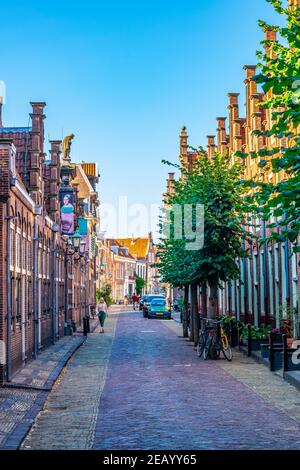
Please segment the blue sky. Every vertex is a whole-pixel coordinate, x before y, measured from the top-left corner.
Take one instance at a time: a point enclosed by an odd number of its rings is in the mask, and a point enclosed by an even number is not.
[[[15,0],[2,5],[0,35],[1,51],[0,80],[4,80],[7,86],[4,125],[28,125],[29,100],[43,100],[47,102],[46,138],[54,139],[71,132],[76,135],[72,149],[74,161],[97,161],[101,174],[99,189],[101,201],[115,204],[119,195],[127,195],[130,203],[150,204],[160,203],[168,169],[160,163],[162,159],[176,160],[178,155],[178,136],[181,125],[187,125],[191,145],[202,145],[206,143],[206,135],[214,133],[216,126],[215,116],[227,115],[227,92],[241,92],[240,105],[244,103],[243,64],[253,64],[262,34],[257,24],[259,18],[278,24],[278,17],[266,0],[243,1],[239,0],[129,0],[72,2],[68,0],[60,1]]]

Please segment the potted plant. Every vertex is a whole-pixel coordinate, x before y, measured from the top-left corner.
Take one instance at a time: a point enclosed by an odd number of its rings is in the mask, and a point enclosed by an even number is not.
[[[227,316],[221,317],[218,318],[222,320],[222,326],[226,335],[230,339],[231,347],[235,347],[239,345],[239,339],[241,335],[245,328],[245,326],[241,321],[230,315],[225,315]]]
[[[251,325],[250,331],[251,339],[250,337],[251,343],[251,350],[254,351],[258,351],[261,349],[261,345],[264,344],[268,344],[268,337],[270,330],[271,332],[271,327],[268,325],[263,324],[258,327]],[[243,333],[243,338],[248,340],[249,342],[249,332],[247,328]]]

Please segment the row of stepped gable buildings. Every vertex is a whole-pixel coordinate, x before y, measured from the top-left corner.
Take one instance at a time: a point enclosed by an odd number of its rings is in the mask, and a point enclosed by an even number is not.
[[[161,291],[158,270],[155,265],[157,262],[157,248],[154,243],[151,231],[147,237],[106,239],[98,242],[99,263],[101,271],[101,275],[98,279],[98,287],[101,291],[108,283],[112,288],[112,299],[117,303],[123,303],[126,296],[130,300],[136,291],[136,275],[144,279],[144,287],[140,294],[156,294]]]
[[[259,246],[258,241],[253,240],[252,244],[246,246],[250,254],[250,258],[239,260],[240,268],[240,279],[227,283],[219,290],[218,309],[219,313],[233,315],[242,321],[258,326],[263,323],[279,328],[282,321],[287,321],[292,331],[291,335],[297,338],[300,332],[299,315],[300,272],[299,267],[300,255],[293,253],[291,242],[280,243],[272,242]],[[271,129],[271,110],[264,109],[260,104],[265,96],[257,90],[257,85],[253,78],[256,72],[256,66],[246,65],[245,69],[246,109],[246,116],[241,118],[239,106],[239,93],[228,93],[229,124],[226,117],[217,117],[217,141],[215,135],[208,135],[207,154],[212,159],[216,151],[225,154],[229,152],[233,160],[235,152],[242,151],[248,154],[259,149],[277,147],[278,143],[274,137],[265,138],[256,135],[255,130]],[[180,156],[186,168],[191,167],[197,156],[197,152],[189,150],[187,131],[183,126],[180,136]],[[245,162],[243,179],[250,179],[256,174],[258,161],[248,156]],[[263,238],[270,233],[266,223],[256,220],[256,227],[252,228],[253,233],[259,238]],[[174,189],[174,173],[168,174],[166,194],[170,194]],[[269,173],[265,175],[266,181],[277,182],[281,175]],[[276,38],[276,31],[265,31],[266,39],[273,42]],[[199,287],[199,307],[201,311],[201,291]],[[300,1],[296,0],[295,7],[300,9]],[[285,146],[288,142],[281,142]]]
[[[28,361],[37,357],[43,349],[82,327],[83,319],[94,311],[97,301],[97,290],[110,283],[112,289],[112,299],[117,302],[123,301],[126,295],[130,298],[135,289],[135,272],[144,278],[146,283],[144,292],[150,293],[158,291],[157,271],[151,266],[156,259],[156,252],[151,233],[146,238],[128,239],[104,239],[100,230],[100,207],[97,189],[99,177],[96,163],[75,163],[71,161],[71,148],[73,133],[62,140],[50,140],[49,156],[45,149],[44,111],[46,104],[42,102],[31,102],[30,127],[4,127],[2,120],[2,102],[0,97],[0,384],[11,381],[16,371]]]
[[[42,349],[55,342],[65,334],[70,334],[82,324],[83,317],[87,316],[91,307],[95,305],[96,253],[96,234],[99,221],[99,204],[96,186],[98,179],[96,163],[71,163],[70,151],[73,135],[67,136],[63,141],[55,140],[50,141],[49,158],[46,153],[44,140],[45,102],[32,102],[31,127],[4,127],[2,121],[2,104],[0,103],[0,292],[0,383],[11,380],[15,372],[27,361],[36,357]]]

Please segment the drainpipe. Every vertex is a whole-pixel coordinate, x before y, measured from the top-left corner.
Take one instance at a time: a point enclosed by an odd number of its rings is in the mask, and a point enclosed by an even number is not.
[[[7,320],[6,343],[6,381],[9,382],[11,381],[12,371],[12,363],[11,340],[11,334],[12,312],[12,296],[11,275],[10,271],[11,259],[11,240],[10,223],[13,217],[11,216],[10,207],[11,197],[10,199],[10,192],[7,199],[6,208],[6,221],[7,225],[6,244],[6,274],[7,296]],[[9,178],[11,178],[12,172],[12,149],[10,145],[9,156]],[[11,186],[11,180],[10,183]]]
[[[38,355],[38,339],[39,333],[38,334],[39,324],[38,314],[39,316],[38,307],[38,285],[37,287],[38,279],[38,241],[39,243],[38,236],[38,231],[37,214],[35,214],[34,219],[34,226],[33,249],[33,303],[34,325],[34,350],[33,354],[36,359]]]
[[[268,277],[268,266],[267,261],[268,249],[268,245],[266,242],[264,245],[263,260],[264,276],[263,274],[264,292],[264,298],[265,318],[265,323],[268,324],[269,318],[269,312],[268,291],[269,284]],[[266,223],[263,219],[263,226],[262,224],[263,233],[263,237],[265,240],[266,236]]]
[[[52,253],[51,268],[51,287],[52,307],[51,311],[52,321],[52,344],[55,344],[56,340],[56,323],[57,315],[56,292],[56,255],[57,251],[55,245],[56,238],[56,234],[58,230],[58,228],[56,224],[54,224],[52,231],[52,250],[51,255]]]
[[[67,251],[66,250],[64,256],[65,256],[64,260],[65,274],[65,309],[64,314],[65,312],[64,325],[64,334],[67,335],[68,315],[68,258]]]
[[[10,271],[11,259],[11,250],[10,246],[11,242],[10,225],[11,218],[10,211],[10,197],[8,197],[7,202],[6,217],[7,225],[6,248],[6,263],[7,297],[7,319],[6,352],[7,363],[6,372],[6,379],[9,383],[11,380],[12,358],[11,355],[11,326],[12,316],[11,281],[11,275]]]
[[[290,281],[289,262],[290,252],[289,247],[289,243],[287,239],[285,242],[285,262],[286,280],[286,300],[289,307],[290,305]],[[286,226],[285,229],[287,229]]]
[[[88,257],[85,264],[85,317],[87,317],[87,298],[88,300],[87,290],[89,286],[89,272]]]
[[[244,317],[244,322],[247,323],[248,321],[248,312],[247,293],[247,285],[248,283],[246,282],[247,270],[246,264],[246,260],[245,256],[242,260],[243,264],[244,286],[244,310],[245,308]],[[242,242],[243,249],[245,250],[245,239],[243,239]]]

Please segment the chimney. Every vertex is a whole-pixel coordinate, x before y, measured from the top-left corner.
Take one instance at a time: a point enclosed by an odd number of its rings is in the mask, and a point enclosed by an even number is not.
[[[170,173],[168,174],[167,185],[167,194],[170,195],[174,193],[174,189],[175,173]]]
[[[238,119],[239,117],[239,108],[238,101],[239,93],[228,93],[229,103],[228,107],[229,111],[229,147],[231,152],[233,151],[234,147],[234,121]]]
[[[43,192],[42,171],[42,167],[44,160],[44,118],[45,120],[44,109],[47,103],[41,102],[31,102],[32,110],[30,116],[32,120],[31,141],[30,157],[29,180],[29,191],[36,204],[42,206]]]
[[[233,152],[242,151],[242,147],[244,143],[243,140],[243,133],[242,131],[245,120],[241,118],[239,118],[233,121]]]
[[[300,9],[300,0],[288,0],[289,8],[292,11],[297,11],[295,10]]]
[[[217,117],[217,126],[218,124],[217,131],[217,142],[218,150],[221,154],[225,154],[227,149],[227,143],[226,124],[226,117]]]
[[[181,130],[180,137],[180,156],[183,162],[183,164],[186,164],[187,163],[188,153],[188,137],[186,129],[186,126],[183,126]]]
[[[264,28],[265,37],[265,41],[271,42],[275,42],[277,39],[277,32],[273,30],[265,29]],[[275,59],[276,57],[275,53],[272,51],[270,45],[266,44],[265,46],[265,50],[267,57],[268,55],[271,59]]]
[[[208,135],[207,138],[208,143],[207,144],[208,153],[208,157],[211,161],[215,155],[216,151],[215,136],[213,135]]]
[[[246,65],[243,67],[246,72],[246,77],[244,81],[246,88],[246,129],[245,127],[246,135],[246,145],[250,146],[249,145],[249,135],[251,128],[251,117],[252,113],[251,104],[251,96],[255,94],[257,94],[257,85],[253,78],[256,72],[256,66]]]
[[[61,144],[61,140],[54,140],[50,142],[51,148],[50,152],[51,156],[50,171],[50,182],[49,205],[48,203],[49,210],[49,214],[53,221],[58,224],[60,223],[59,199],[60,179],[60,164]]]

